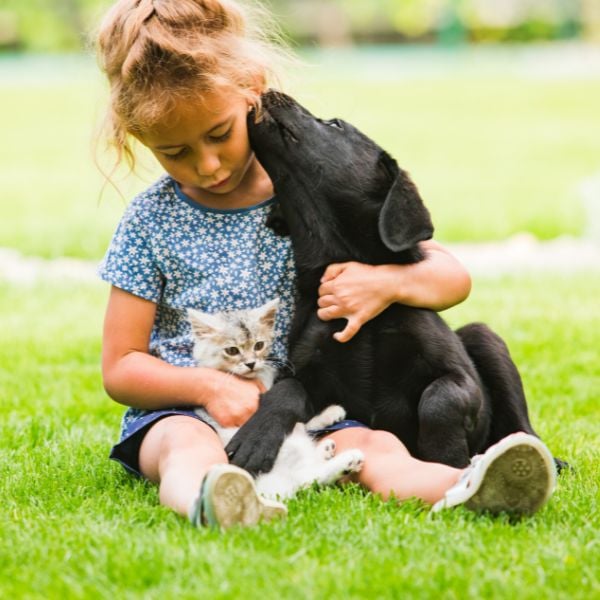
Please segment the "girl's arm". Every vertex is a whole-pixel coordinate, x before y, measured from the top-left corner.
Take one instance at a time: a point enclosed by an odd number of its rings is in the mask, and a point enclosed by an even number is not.
[[[156,304],[112,286],[105,318],[103,338],[102,371],[104,386],[108,395],[116,401],[128,406],[151,410],[181,406],[202,406],[223,426],[240,426],[257,410],[260,391],[264,391],[260,384],[223,373],[214,369],[181,367],[174,366],[149,354],[149,342],[156,311]]]
[[[323,321],[346,317],[348,321],[346,328],[333,336],[340,342],[349,341],[358,331],[362,325],[379,314],[392,303],[397,303],[440,311],[460,303],[469,296],[472,280],[463,265],[450,253],[437,242],[430,240],[419,244],[425,254],[425,260],[409,265],[382,265],[374,266],[353,262],[330,265],[324,273],[319,290],[318,315]]]

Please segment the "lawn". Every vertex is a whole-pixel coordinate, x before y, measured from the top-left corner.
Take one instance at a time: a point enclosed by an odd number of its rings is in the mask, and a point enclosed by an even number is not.
[[[600,598],[599,508],[598,383],[597,349],[600,344],[600,319],[596,300],[600,293],[600,275],[476,280],[470,300],[445,314],[454,327],[470,320],[485,320],[506,338],[523,375],[534,426],[556,455],[568,460],[576,470],[561,477],[555,497],[537,516],[514,524],[503,518],[480,517],[459,508],[434,517],[419,503],[386,504],[356,488],[309,490],[291,503],[287,522],[221,534],[206,530],[194,530],[182,519],[158,506],[156,488],[130,477],[105,457],[118,430],[121,408],[103,395],[99,375],[100,329],[106,290],[101,284],[0,288],[0,327],[9,343],[0,346],[0,407],[4,416],[0,425],[0,598],[212,598],[507,598]]]
[[[385,503],[355,487],[305,491],[290,503],[288,521],[225,533],[195,529],[159,505],[156,488],[127,475],[106,457],[118,431],[122,408],[103,393],[99,372],[100,338],[106,286],[68,281],[19,286],[0,281],[0,412],[0,598],[36,599],[73,598],[303,598],[518,598],[600,599],[599,412],[598,408],[600,327],[600,272],[586,274],[476,278],[470,300],[444,314],[453,327],[473,320],[485,320],[506,339],[524,378],[533,425],[555,454],[573,464],[574,470],[561,476],[555,497],[537,516],[517,522],[475,515],[461,508],[434,516],[419,502]],[[364,129],[397,157],[420,185],[442,241],[500,239],[527,229],[543,239],[582,232],[586,220],[576,192],[580,180],[600,171],[599,77],[533,76],[522,52],[489,51],[478,59],[468,52],[447,54],[416,50],[373,56],[342,53],[306,58],[308,65],[288,88],[320,116],[342,116]],[[0,222],[0,245],[43,257],[68,256],[98,260],[128,199],[157,175],[151,166],[142,169],[141,179],[112,178],[117,188],[105,186],[93,163],[93,123],[99,121],[104,92],[89,58],[0,59],[0,182],[3,192]]]
[[[530,231],[542,239],[583,232],[586,220],[577,191],[581,180],[600,171],[600,121],[596,116],[600,100],[600,77],[538,76],[525,67],[531,63],[530,54],[500,50],[480,56],[457,51],[449,54],[415,49],[385,54],[336,53],[308,56],[285,87],[322,117],[340,116],[356,124],[392,153],[413,176],[433,214],[438,239],[444,241],[502,239],[518,231]],[[46,59],[0,59],[0,120],[4,144],[0,145],[0,182],[3,192],[0,226],[0,246],[16,247],[27,254],[49,256],[67,255],[91,258],[101,257],[117,220],[132,193],[146,186],[157,175],[150,158],[143,158],[140,179],[122,179],[122,173],[112,178],[119,191],[104,182],[93,161],[94,124],[102,119],[105,91],[91,59],[63,58]],[[100,162],[108,171],[111,159],[100,152]]]

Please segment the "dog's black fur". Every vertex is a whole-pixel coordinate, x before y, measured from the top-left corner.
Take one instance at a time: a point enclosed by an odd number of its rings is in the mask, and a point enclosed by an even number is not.
[[[345,326],[345,320],[323,322],[316,316],[318,291],[323,270],[331,263],[354,261],[375,265],[414,263],[424,258],[417,243],[431,238],[434,226],[413,182],[391,157],[353,126],[339,120],[321,121],[286,95],[270,92],[263,96],[263,114],[258,123],[251,114],[248,129],[253,149],[272,180],[284,216],[274,215],[272,225],[280,230],[289,227],[298,273],[298,300],[290,338],[291,357],[296,377],[282,380],[263,396],[259,410],[226,448],[235,463],[252,471],[268,471],[283,437],[298,419],[303,421],[329,404],[341,404],[351,418],[398,435],[413,456],[462,468],[471,457],[512,432],[524,431],[535,435],[529,420],[521,378],[503,341],[484,324],[470,324],[453,333],[436,312],[395,304],[364,325],[349,343],[339,343],[331,336]]]

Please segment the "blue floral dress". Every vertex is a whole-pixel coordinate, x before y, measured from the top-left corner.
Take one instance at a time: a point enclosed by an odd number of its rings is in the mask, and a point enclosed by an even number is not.
[[[274,357],[286,360],[286,342],[293,313],[295,282],[294,258],[289,238],[277,236],[265,223],[277,200],[273,198],[257,205],[240,209],[222,210],[205,207],[187,197],[171,177],[165,176],[132,201],[120,222],[98,272],[101,278],[115,286],[158,305],[149,348],[151,354],[171,364],[186,367],[193,366],[193,342],[185,311],[190,307],[208,312],[253,308],[277,297],[281,300],[275,328]],[[129,408],[124,415],[121,434],[122,439],[151,418],[150,411]]]

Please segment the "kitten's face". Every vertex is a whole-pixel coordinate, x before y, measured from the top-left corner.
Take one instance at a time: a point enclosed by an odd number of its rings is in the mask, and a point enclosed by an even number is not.
[[[211,314],[189,309],[188,314],[194,339],[194,357],[198,366],[213,368],[247,378],[256,378],[267,365],[266,360],[269,354],[273,339],[275,318],[279,300],[275,299],[256,309],[225,312]]]

